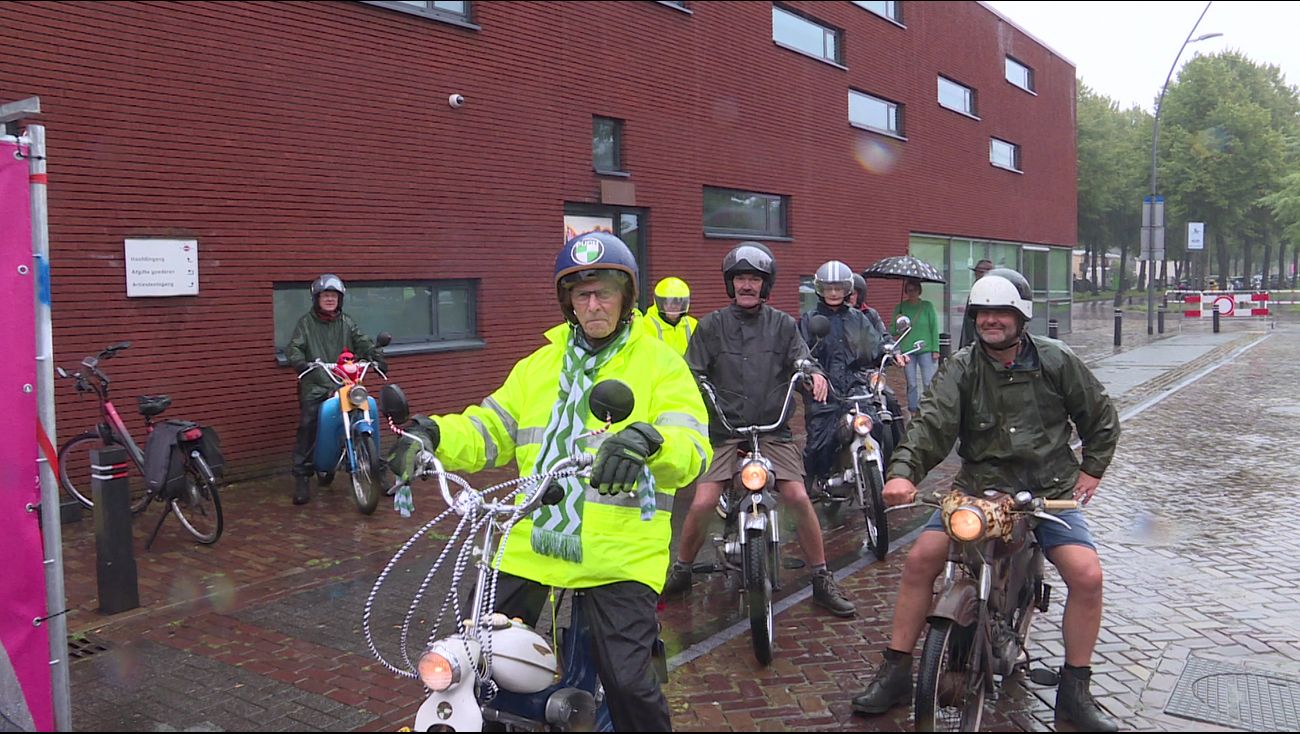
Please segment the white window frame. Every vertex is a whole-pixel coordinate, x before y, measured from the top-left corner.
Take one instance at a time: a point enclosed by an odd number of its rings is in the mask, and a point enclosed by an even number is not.
[[[1035,94],[1034,69],[1010,56],[1005,56],[1004,75],[1007,81],[1025,91]]]
[[[903,25],[901,9],[901,3],[897,0],[853,0],[853,4],[861,8],[899,25]]]
[[[782,47],[838,67],[843,68],[843,33],[838,29],[774,3],[772,7],[772,39],[775,44]],[[796,44],[782,40],[777,35],[778,24],[777,22],[778,14],[785,16],[790,20],[800,22],[822,30],[822,43],[820,52],[804,48]],[[828,39],[833,39],[833,51],[831,55],[827,55]]]
[[[937,101],[942,107],[975,119],[979,119],[977,112],[978,108],[976,90],[942,75],[937,75]],[[970,109],[965,109],[946,104],[944,98],[944,91],[945,83],[964,92],[966,103]]]
[[[989,159],[992,166],[1019,173],[1023,173],[1022,166],[1021,147],[1017,144],[995,137],[990,137]],[[998,143],[1009,148],[1012,160],[1010,165],[1004,164],[997,154],[998,148]]]
[[[902,139],[904,138],[904,105],[892,101],[852,89],[848,89],[848,115],[850,125],[860,128]],[[883,112],[885,119],[885,126],[876,125],[866,119],[854,119],[855,97],[858,101],[871,105],[875,105],[876,109],[872,110],[874,116],[878,115]]]

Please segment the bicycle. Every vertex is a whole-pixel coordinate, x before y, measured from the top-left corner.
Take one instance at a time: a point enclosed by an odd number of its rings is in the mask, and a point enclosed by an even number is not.
[[[154,500],[163,503],[198,542],[209,545],[215,543],[223,533],[224,523],[218,488],[222,462],[216,443],[216,436],[211,430],[185,421],[169,421],[175,431],[175,445],[182,452],[183,472],[168,471],[168,479],[155,488],[148,482],[136,483],[144,486],[142,493],[131,492],[130,509],[133,516],[141,514]],[[95,428],[75,436],[62,444],[57,453],[59,481],[64,490],[84,507],[93,510],[94,502],[86,484],[77,487],[78,482],[90,479],[93,468],[90,457],[90,450],[110,446],[123,446],[142,479],[147,476],[148,450],[173,450],[171,443],[150,442],[142,451],[109,397],[110,377],[100,369],[100,363],[130,346],[130,342],[121,342],[109,346],[96,356],[87,356],[80,362],[88,375],[80,371],[69,373],[61,367],[57,368],[58,377],[74,380],[77,393],[93,393],[99,401],[102,420]],[[144,417],[147,435],[155,431],[155,419],[171,405],[171,398],[167,394],[137,397],[139,413]],[[167,514],[165,509],[147,543],[147,549],[156,537]]]

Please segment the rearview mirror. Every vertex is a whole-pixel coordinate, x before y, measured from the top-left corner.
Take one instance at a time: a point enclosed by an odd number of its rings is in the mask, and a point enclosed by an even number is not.
[[[914,344],[914,348],[915,348],[919,351],[925,348],[926,344],[924,340],[916,340]]]
[[[406,422],[409,418],[409,405],[404,393],[398,385],[389,383],[382,388],[379,401],[379,410],[395,424],[399,425]]]
[[[904,329],[910,327],[911,323],[910,318],[904,315],[900,315],[896,321],[897,328]]]
[[[392,335],[388,332],[384,331],[379,333],[375,341],[376,346],[382,348],[387,346],[392,340]]]
[[[809,321],[809,327],[811,335],[818,339],[824,338],[830,333],[831,325],[828,318],[822,314],[814,314]]]
[[[590,411],[599,419],[611,423],[617,423],[627,419],[631,414],[635,404],[635,398],[629,386],[621,381],[613,379],[607,379],[596,384],[592,389],[588,399]]]

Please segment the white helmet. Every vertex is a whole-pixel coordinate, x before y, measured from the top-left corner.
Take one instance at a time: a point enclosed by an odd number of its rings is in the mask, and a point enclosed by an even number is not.
[[[967,312],[971,314],[982,308],[1014,308],[1028,321],[1032,319],[1032,291],[1026,279],[1019,272],[1006,268],[992,269],[972,285],[967,304]]]

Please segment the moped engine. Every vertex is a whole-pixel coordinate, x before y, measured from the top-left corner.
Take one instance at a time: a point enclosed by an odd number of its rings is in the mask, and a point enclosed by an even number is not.
[[[597,705],[594,697],[590,692],[575,688],[562,688],[551,695],[547,700],[545,712],[546,721],[551,725],[563,731],[592,731],[595,727]]]

